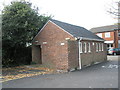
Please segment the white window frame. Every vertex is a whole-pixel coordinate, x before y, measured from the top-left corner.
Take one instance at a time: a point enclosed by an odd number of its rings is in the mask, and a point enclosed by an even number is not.
[[[87,46],[85,41],[84,44],[84,53],[87,53]]]
[[[111,37],[110,32],[106,32],[105,34],[105,38],[110,38]]]
[[[91,52],[91,45],[89,41],[88,46],[88,52]]]
[[[98,52],[98,43],[96,43],[96,52]]]
[[[83,53],[82,46],[82,42],[80,42],[80,53]]]

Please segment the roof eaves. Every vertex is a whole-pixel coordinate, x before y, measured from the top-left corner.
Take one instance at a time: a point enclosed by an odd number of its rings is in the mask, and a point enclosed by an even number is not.
[[[89,30],[92,31],[94,33],[107,32],[111,32],[117,30],[119,30],[119,27],[115,25],[108,25],[110,26],[105,26],[92,28]],[[103,29],[102,30],[102,31],[99,30]],[[111,29],[110,30],[110,28],[111,28]]]
[[[96,39],[83,37],[76,37],[78,41],[79,39],[84,40],[97,41],[105,41],[105,40],[101,38],[102,39]]]
[[[83,40],[88,40],[99,41],[106,41],[103,39],[96,39],[90,38],[82,37]]]

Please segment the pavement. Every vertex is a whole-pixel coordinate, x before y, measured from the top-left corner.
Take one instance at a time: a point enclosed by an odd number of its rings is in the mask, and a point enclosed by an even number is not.
[[[115,56],[111,55],[109,55],[107,56],[108,60],[120,60],[120,55]]]
[[[24,78],[8,81],[2,83],[2,88],[118,88],[118,69],[119,65],[118,64],[118,60],[120,57],[120,56],[108,56],[109,60],[110,61],[108,61],[101,63],[88,67],[84,68],[84,69],[71,72],[58,74],[51,74],[39,75],[31,77]]]

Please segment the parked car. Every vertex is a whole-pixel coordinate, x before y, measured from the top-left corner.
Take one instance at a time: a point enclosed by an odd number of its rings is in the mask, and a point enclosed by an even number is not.
[[[108,49],[107,53],[108,51],[108,54],[113,55],[120,55],[120,48],[110,48],[112,49]]]

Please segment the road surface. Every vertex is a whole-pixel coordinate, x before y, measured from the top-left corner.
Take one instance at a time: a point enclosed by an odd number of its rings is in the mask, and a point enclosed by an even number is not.
[[[59,74],[43,75],[34,76],[32,77],[19,79],[6,82],[3,82],[2,84],[3,88],[118,88],[118,59],[120,56],[109,56],[109,61],[95,65],[85,68],[84,69],[67,73]],[[111,58],[113,59],[110,59]]]

